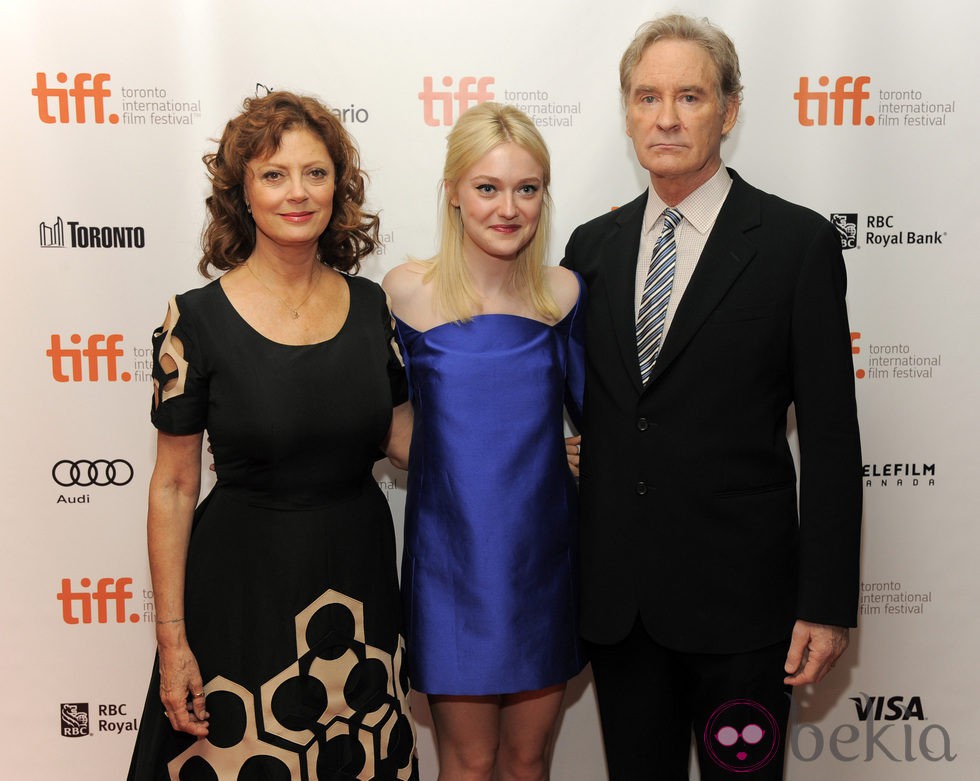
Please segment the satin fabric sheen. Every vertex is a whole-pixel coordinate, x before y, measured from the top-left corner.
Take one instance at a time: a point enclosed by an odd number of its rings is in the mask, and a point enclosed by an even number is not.
[[[396,318],[396,333],[408,374],[415,417],[409,472],[402,582],[406,611],[409,676],[414,689],[433,694],[491,694],[534,690],[566,681],[582,669],[585,659],[578,635],[577,491],[564,454],[563,405],[577,423],[584,384],[584,292],[573,310],[555,326],[515,315],[481,315],[464,324],[447,323],[420,333]]]

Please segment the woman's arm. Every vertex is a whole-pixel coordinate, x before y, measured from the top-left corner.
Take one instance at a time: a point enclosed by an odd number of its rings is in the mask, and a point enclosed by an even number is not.
[[[203,683],[195,658],[189,647],[184,620],[184,594],[186,559],[192,520],[200,492],[201,452],[203,433],[177,436],[158,431],[156,464],[150,481],[147,526],[148,552],[156,611],[156,633],[159,655],[161,701],[174,728],[196,736],[208,734],[207,714],[204,709]],[[189,698],[193,707],[188,709]]]
[[[395,467],[402,469],[408,469],[409,451],[411,442],[413,422],[413,412],[410,402],[405,402],[395,407],[392,412],[392,422],[387,436],[382,444],[382,449]]]

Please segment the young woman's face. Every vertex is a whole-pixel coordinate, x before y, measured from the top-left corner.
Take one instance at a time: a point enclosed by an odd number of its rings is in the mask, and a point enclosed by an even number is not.
[[[463,245],[465,258],[474,260],[480,257],[512,261],[531,240],[537,229],[544,196],[543,168],[526,149],[512,142],[507,142],[494,148],[463,174],[449,193],[451,205],[459,207],[464,231]]]

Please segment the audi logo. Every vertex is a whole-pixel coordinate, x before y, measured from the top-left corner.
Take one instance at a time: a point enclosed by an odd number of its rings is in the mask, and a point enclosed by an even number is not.
[[[94,460],[59,460],[52,469],[52,477],[57,484],[64,487],[73,486],[85,487],[92,486],[123,486],[127,484],[133,479],[134,473],[133,467],[128,461],[121,459],[110,460],[102,459]]]

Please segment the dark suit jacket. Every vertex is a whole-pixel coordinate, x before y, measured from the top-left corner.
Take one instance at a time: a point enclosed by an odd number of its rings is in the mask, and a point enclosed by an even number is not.
[[[624,638],[639,614],[652,637],[665,646],[689,652],[737,653],[788,639],[795,619],[852,627],[856,622],[862,479],[850,336],[845,305],[845,269],[838,235],[829,222],[814,212],[758,190],[732,172],[733,184],[670,326],[649,385],[641,387],[635,339],[634,278],[646,195],[574,230],[562,264],[581,273],[591,291],[587,322],[587,366],[580,479],[583,571],[582,633],[591,642],[612,643]],[[786,435],[787,411],[794,402],[802,461],[798,504],[795,466]]]

